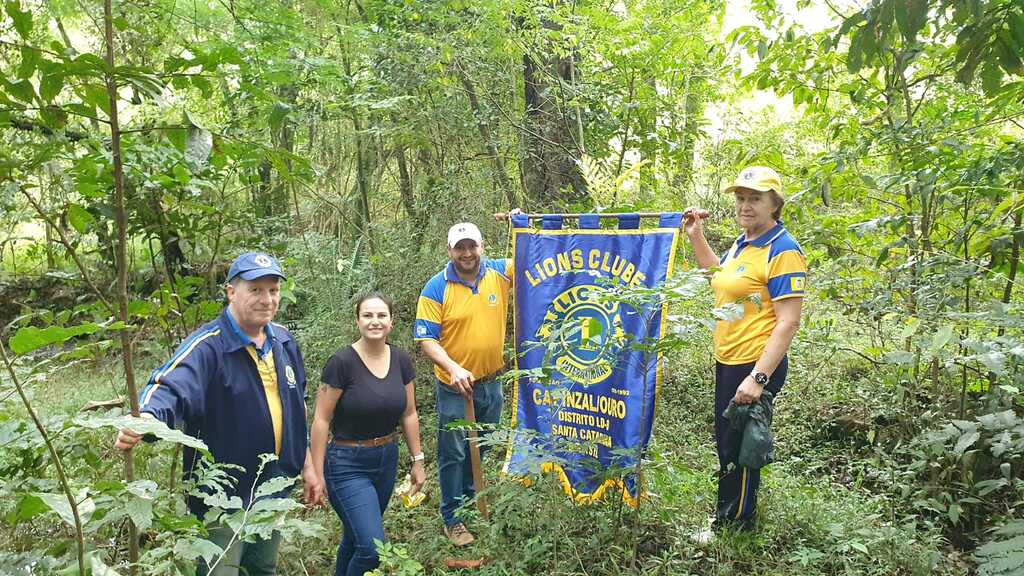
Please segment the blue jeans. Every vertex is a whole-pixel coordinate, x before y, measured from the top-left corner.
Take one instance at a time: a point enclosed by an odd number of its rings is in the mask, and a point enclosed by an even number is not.
[[[324,469],[325,482],[330,502],[343,523],[344,531],[336,559],[335,576],[360,576],[378,566],[379,558],[374,539],[385,541],[382,516],[394,489],[397,470],[398,452],[397,442],[375,447],[340,446],[330,442],[328,447]]]
[[[463,396],[438,381],[436,385],[438,424],[437,457],[441,497],[440,512],[447,527],[463,521],[455,515],[457,508],[475,495],[468,444],[465,431],[444,429],[449,423],[465,418],[465,406]],[[501,385],[492,377],[478,382],[474,385],[474,412],[478,423],[498,424],[501,416],[503,401]]]

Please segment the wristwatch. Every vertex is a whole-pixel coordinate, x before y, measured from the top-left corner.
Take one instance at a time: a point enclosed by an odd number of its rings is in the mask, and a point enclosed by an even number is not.
[[[762,372],[752,371],[750,375],[753,379],[755,383],[763,387],[768,383],[769,377],[768,375]]]
[[[420,452],[412,457],[412,461],[415,462],[420,461],[418,462],[422,462],[426,459],[424,453]]]

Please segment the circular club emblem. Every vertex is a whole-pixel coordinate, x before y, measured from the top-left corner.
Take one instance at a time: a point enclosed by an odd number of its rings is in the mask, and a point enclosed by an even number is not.
[[[618,310],[618,302],[601,302],[598,297],[598,289],[589,285],[571,287],[558,295],[549,306],[543,322],[537,331],[538,340],[550,338],[554,353],[551,360],[559,372],[574,382],[587,386],[603,381],[611,374],[619,351],[623,346],[625,338]]]
[[[256,264],[264,268],[272,266],[272,260],[268,255],[264,254],[259,254],[255,256],[254,261]]]

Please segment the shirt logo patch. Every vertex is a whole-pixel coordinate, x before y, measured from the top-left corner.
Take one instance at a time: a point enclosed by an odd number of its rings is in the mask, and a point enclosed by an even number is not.
[[[490,307],[495,307],[497,302],[497,298],[496,294],[491,293],[488,297],[488,303]]]
[[[418,326],[416,329],[417,334],[420,335],[425,335],[426,333],[426,328],[423,326]]]
[[[740,265],[736,270],[736,274],[741,274],[745,272],[746,270],[746,266],[744,265]]]
[[[254,258],[254,262],[258,265],[262,267],[270,267],[272,263],[270,257],[265,254],[259,254]]]
[[[293,367],[290,365],[285,365],[285,374],[287,382],[289,388],[296,388],[296,376]]]
[[[805,288],[805,277],[800,276],[798,277],[792,277],[790,282],[791,286],[791,291],[796,292],[803,291]]]

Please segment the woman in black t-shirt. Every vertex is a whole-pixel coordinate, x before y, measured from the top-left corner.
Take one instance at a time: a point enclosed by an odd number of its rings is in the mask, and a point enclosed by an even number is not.
[[[335,576],[360,576],[378,566],[379,560],[374,540],[385,541],[382,517],[394,488],[398,456],[396,428],[400,425],[412,460],[411,477],[414,493],[419,491],[425,481],[424,458],[420,448],[419,422],[415,404],[414,387],[415,374],[410,357],[406,352],[388,344],[386,339],[392,328],[392,303],[387,297],[372,293],[360,297],[356,305],[357,324],[361,337],[332,356],[324,368],[317,399],[311,439],[312,461],[328,493],[330,504],[342,520],[344,532],[337,554]]]

